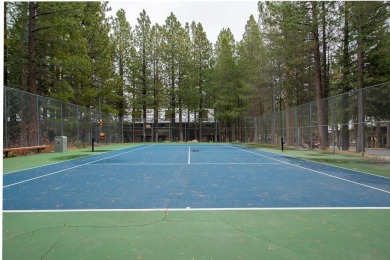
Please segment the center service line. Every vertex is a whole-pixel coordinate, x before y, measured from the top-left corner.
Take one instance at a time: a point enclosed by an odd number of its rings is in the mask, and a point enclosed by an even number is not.
[[[190,147],[189,145],[188,152],[188,165],[192,164],[191,163],[190,152]]]

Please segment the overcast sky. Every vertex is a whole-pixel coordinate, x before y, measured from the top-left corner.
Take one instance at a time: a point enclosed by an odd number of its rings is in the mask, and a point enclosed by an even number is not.
[[[115,13],[121,8],[125,10],[127,19],[133,29],[134,29],[140,13],[144,8],[152,24],[164,25],[166,19],[172,11],[183,27],[186,22],[190,23],[193,21],[201,23],[210,41],[215,44],[219,33],[224,28],[230,28],[234,36],[236,41],[240,41],[244,32],[246,24],[251,14],[258,20],[257,1],[215,1],[211,0],[207,1],[190,1],[186,0],[176,1],[130,1],[110,1],[109,6],[113,7],[110,15],[115,16]]]

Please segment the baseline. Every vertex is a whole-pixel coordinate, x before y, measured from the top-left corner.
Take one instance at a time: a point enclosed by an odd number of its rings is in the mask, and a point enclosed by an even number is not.
[[[169,166],[188,165],[281,165],[282,163],[275,162],[275,163],[269,162],[271,163],[231,163],[227,162],[221,163],[206,162],[204,163],[103,163],[92,163],[90,164],[97,165],[117,166]]]
[[[151,212],[184,211],[299,211],[314,210],[318,211],[325,210],[390,210],[390,207],[282,207],[278,208],[274,207],[268,208],[209,208],[188,208],[168,208],[135,209],[77,209],[55,210],[3,210],[4,213],[56,213],[79,212]]]

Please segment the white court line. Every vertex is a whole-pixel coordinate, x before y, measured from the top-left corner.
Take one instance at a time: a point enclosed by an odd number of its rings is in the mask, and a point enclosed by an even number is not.
[[[292,207],[270,208],[255,208],[250,208],[169,208],[169,211],[232,211],[297,211],[320,210],[390,210],[390,207]],[[167,208],[157,208],[153,209],[75,209],[53,210],[3,210],[4,213],[55,213],[78,212],[163,212],[167,211]]]
[[[188,165],[192,164],[191,163],[190,151],[190,147],[189,145],[188,152]]]
[[[188,165],[188,163],[94,163],[90,165],[97,165],[114,166],[175,166]]]
[[[211,163],[205,162],[207,163],[191,163],[194,165],[269,165],[267,164],[274,165],[279,165],[283,163]]]
[[[118,154],[100,159],[83,164],[68,168],[54,172],[47,174],[46,174],[32,178],[14,183],[4,186],[3,185],[3,189],[6,188],[24,183],[52,175],[66,171],[77,168],[87,165],[92,164],[92,163],[104,160],[118,156],[136,151],[151,147],[151,146],[155,146],[154,145],[150,145],[150,146],[143,147],[133,150]]]
[[[266,163],[217,163],[210,162],[200,163],[193,163],[187,162],[189,163],[94,163],[90,165],[96,165],[115,166],[171,166],[190,165],[188,164],[195,165],[269,165],[279,165],[283,164],[278,162],[272,163],[274,162]]]
[[[332,175],[319,171],[308,168],[298,165],[290,163],[280,160],[263,155],[253,152],[245,150],[233,146],[229,146],[231,147],[241,151],[250,153],[255,154],[259,156],[273,160],[289,165],[299,168],[317,173],[323,175],[333,178],[334,178],[348,182],[362,186],[372,189],[376,190],[390,194],[390,191],[385,190],[381,189],[368,185],[353,181],[347,179]]]

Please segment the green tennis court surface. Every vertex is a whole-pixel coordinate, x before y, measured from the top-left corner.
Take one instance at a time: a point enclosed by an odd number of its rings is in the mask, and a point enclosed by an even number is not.
[[[45,154],[23,158],[39,158],[45,167],[34,168],[19,164],[24,169],[33,168],[26,171],[8,170],[20,157],[4,160],[4,170],[11,173],[4,175],[3,259],[219,259],[243,259],[266,258],[274,259],[333,258],[386,259],[390,254],[387,244],[390,238],[388,178],[377,177],[312,163],[287,157],[231,145],[220,145],[192,145],[135,146],[116,151],[117,147],[100,147],[101,151],[89,157],[90,152],[83,150],[60,154]],[[101,181],[94,192],[88,184],[76,192],[80,198],[65,189],[83,183],[92,183],[88,176],[95,175]],[[115,178],[119,179],[130,191],[116,193]],[[119,171],[128,177],[115,177],[114,173]],[[77,198],[78,204],[71,200],[64,202],[66,197]],[[122,201],[118,199],[121,194],[130,198]],[[111,194],[106,192],[109,186],[113,186]],[[55,162],[66,160],[59,164]]]

